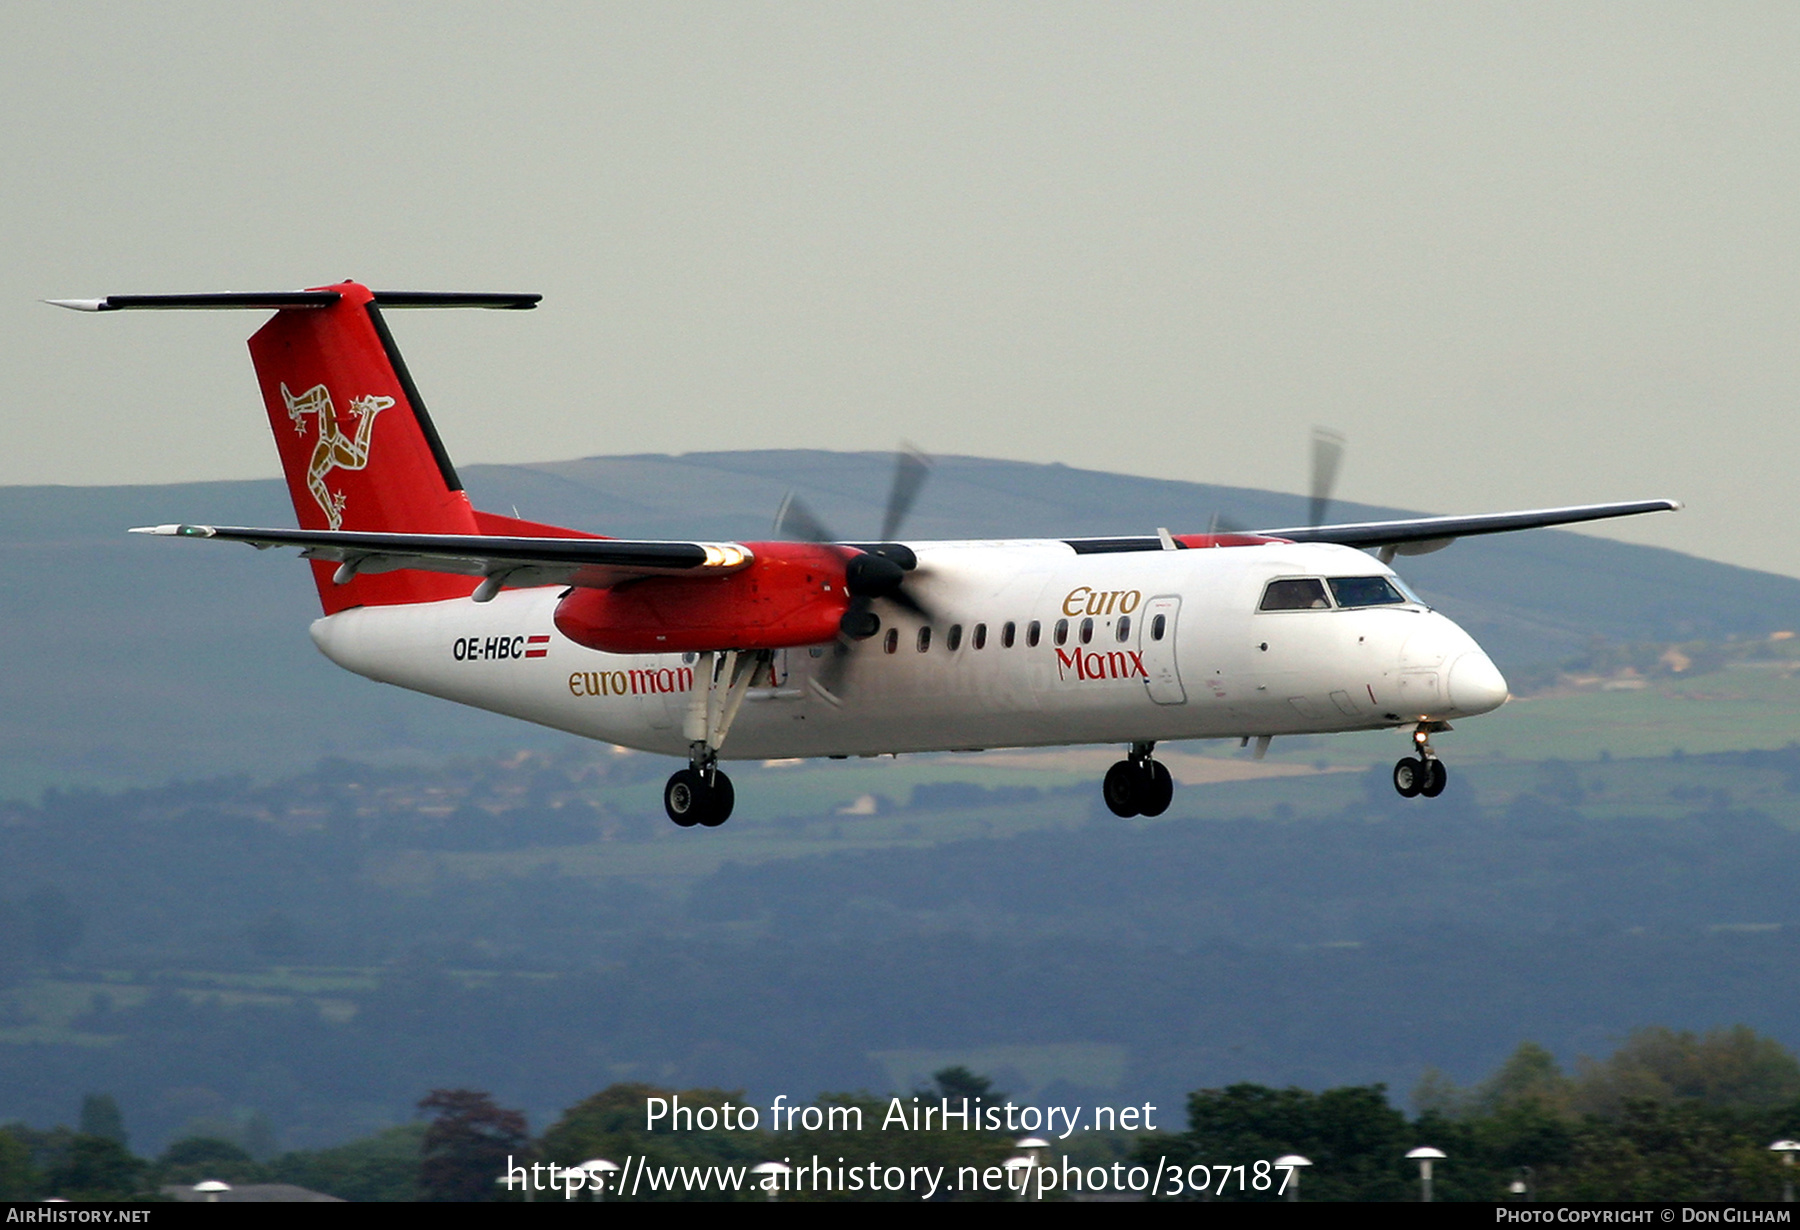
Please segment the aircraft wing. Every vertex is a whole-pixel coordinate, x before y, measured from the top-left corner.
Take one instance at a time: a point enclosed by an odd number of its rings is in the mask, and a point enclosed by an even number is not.
[[[1676,511],[1682,507],[1679,501],[1665,499],[1622,503],[1588,505],[1471,516],[1454,516],[1257,530],[1255,534],[1297,542],[1333,543],[1362,548],[1383,548],[1384,557],[1392,553],[1414,555],[1441,549],[1456,538],[1570,524],[1661,511]]]
[[[485,601],[501,588],[561,584],[602,589],[645,576],[724,575],[748,567],[755,559],[750,549],[740,544],[592,538],[419,534],[169,524],[134,528],[129,532],[169,537],[212,539],[245,543],[258,548],[297,547],[306,558],[340,563],[337,580],[341,583],[358,574],[408,569],[486,577],[476,599]]]

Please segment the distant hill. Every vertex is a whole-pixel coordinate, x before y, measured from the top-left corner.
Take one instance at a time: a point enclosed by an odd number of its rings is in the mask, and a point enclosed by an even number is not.
[[[279,481],[262,481],[151,486],[0,488],[1,558],[9,581],[0,591],[0,631],[8,644],[5,706],[0,711],[0,795],[29,795],[48,784],[125,784],[230,772],[283,773],[333,753],[378,758],[430,757],[560,741],[565,736],[366,683],[319,658],[305,633],[318,610],[307,573],[295,560],[214,545],[144,541],[123,534],[128,525],[180,521],[291,525],[293,512]],[[1596,637],[1640,641],[1761,635],[1800,622],[1800,581],[1659,550],[1560,532],[1540,531],[1458,543],[1446,552],[1402,562],[1403,575],[1486,644],[1504,670],[1560,660]],[[885,454],[772,451],[596,458],[526,466],[470,466],[462,474],[478,507],[624,536],[763,538],[784,492],[796,489],[840,535],[875,533],[893,461]],[[943,457],[905,533],[916,538],[1146,533],[1160,525],[1201,532],[1217,513],[1248,525],[1294,524],[1306,516],[1302,497],[979,458]],[[1339,503],[1333,520],[1398,515],[1398,510]]]

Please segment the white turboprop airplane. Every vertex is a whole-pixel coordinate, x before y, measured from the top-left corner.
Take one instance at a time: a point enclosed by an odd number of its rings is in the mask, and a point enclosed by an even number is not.
[[[623,541],[473,510],[383,321],[384,307],[533,308],[540,296],[378,292],[347,282],[294,293],[132,296],[51,302],[80,310],[247,308],[276,312],[249,344],[301,529],[163,525],[132,532],[298,548],[312,563],[325,615],[312,625],[313,641],[334,663],[370,678],[616,744],[687,759],[664,787],[665,810],[678,825],[719,825],[731,814],[734,791],[718,760],[859,755],[1111,742],[1129,749],[1104,777],[1104,801],[1118,816],[1161,814],[1173,796],[1169,771],[1151,755],[1160,740],[1236,737],[1264,752],[1273,736],[1397,728],[1413,743],[1392,777],[1401,796],[1438,796],[1447,779],[1430,737],[1507,700],[1506,681],[1470,635],[1419,600],[1388,566],[1396,555],[1436,550],[1456,538],[1679,508],[1669,500],[1234,533],[1063,540],[899,542],[896,535],[926,473],[922,458],[902,454],[879,542],[838,542],[791,499],[777,520],[781,541],[741,542]]]

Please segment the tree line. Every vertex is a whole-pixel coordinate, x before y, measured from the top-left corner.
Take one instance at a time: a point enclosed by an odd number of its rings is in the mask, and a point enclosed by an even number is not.
[[[1248,1166],[1297,1153],[1308,1161],[1297,1183],[1303,1200],[1417,1200],[1420,1175],[1406,1154],[1421,1145],[1439,1150],[1432,1195],[1439,1200],[1715,1201],[1777,1199],[1793,1173],[1770,1143],[1800,1135],[1800,1061],[1773,1040],[1739,1025],[1700,1033],[1652,1027],[1635,1031],[1605,1060],[1581,1059],[1569,1073],[1540,1045],[1524,1042],[1486,1079],[1467,1088],[1429,1072],[1413,1093],[1410,1117],[1380,1084],[1311,1090],[1244,1083],[1189,1094],[1185,1130],[1129,1134],[1076,1133],[1039,1151],[1038,1163],[1082,1166]],[[284,1153],[258,1160],[241,1140],[188,1136],[149,1159],[131,1154],[118,1105],[106,1094],[85,1097],[78,1127],[37,1130],[16,1123],[0,1129],[0,1198],[131,1199],[211,1178],[234,1184],[286,1182],[354,1200],[502,1201],[527,1199],[521,1186],[500,1182],[510,1166],[539,1166],[542,1177],[595,1159],[643,1158],[651,1166],[739,1166],[817,1156],[850,1166],[1001,1166],[1020,1151],[1016,1133],[960,1130],[882,1131],[886,1098],[863,1092],[820,1095],[813,1106],[861,1108],[861,1129],[651,1131],[645,1124],[649,1098],[675,1099],[692,1108],[744,1105],[743,1091],[616,1083],[570,1106],[543,1133],[533,1136],[525,1116],[476,1089],[434,1089],[419,1100],[417,1120],[335,1148]],[[925,1098],[1004,1100],[989,1078],[952,1066],[913,1093]],[[908,1193],[841,1193],[791,1192],[783,1199],[917,1199]],[[1279,1191],[1229,1188],[1183,1198],[1280,1199]],[[718,1192],[638,1193],[645,1199],[719,1199]],[[1003,1193],[958,1193],[955,1198],[1014,1199]],[[536,1199],[563,1198],[539,1189]]]

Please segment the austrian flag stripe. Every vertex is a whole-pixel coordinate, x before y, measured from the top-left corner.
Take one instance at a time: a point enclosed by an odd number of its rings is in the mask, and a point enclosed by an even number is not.
[[[549,639],[549,635],[535,635],[527,638],[528,647],[524,656],[528,658],[542,658],[547,656]]]

